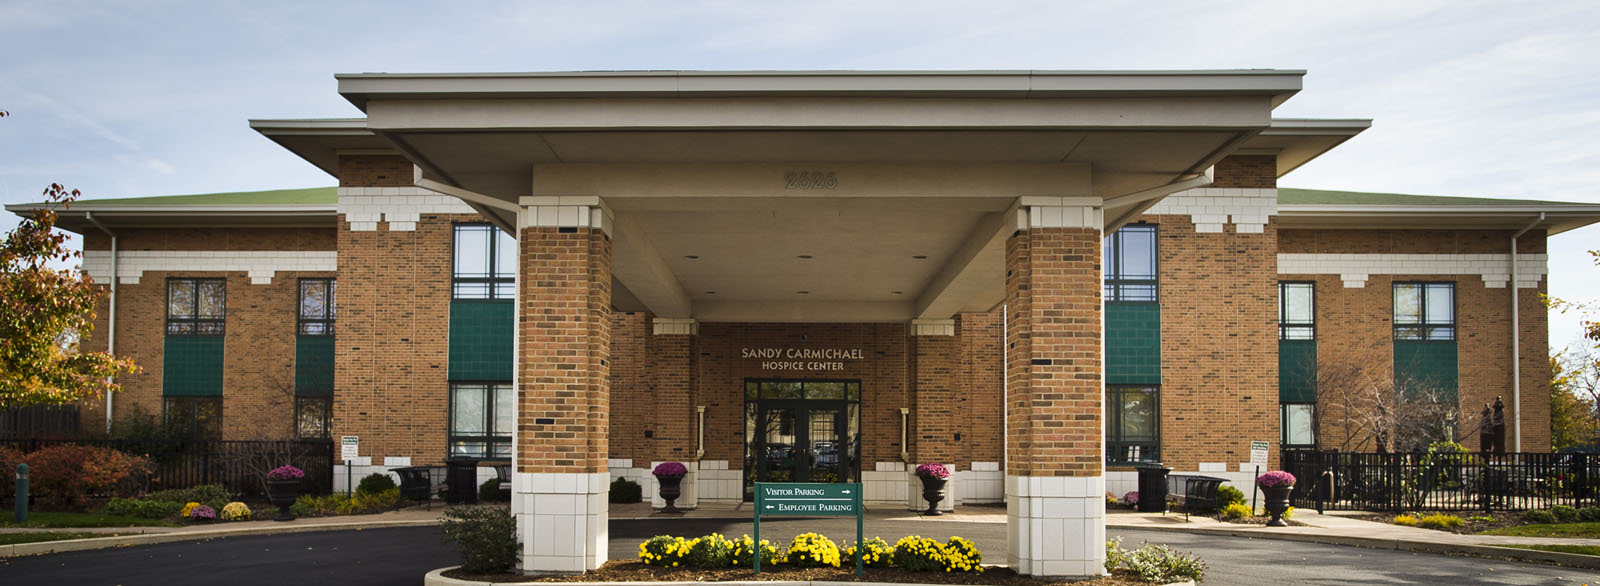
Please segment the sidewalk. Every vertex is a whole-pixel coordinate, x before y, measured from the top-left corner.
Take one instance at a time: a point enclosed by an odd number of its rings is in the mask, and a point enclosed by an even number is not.
[[[432,511],[414,508],[377,514],[311,518],[307,517],[285,522],[269,521],[225,522],[174,527],[47,528],[0,528],[0,534],[58,532],[108,534],[100,537],[9,545],[0,545],[0,557],[6,557],[162,543],[245,535],[262,535],[320,531],[334,531],[436,525],[441,517],[445,507],[435,506]]]

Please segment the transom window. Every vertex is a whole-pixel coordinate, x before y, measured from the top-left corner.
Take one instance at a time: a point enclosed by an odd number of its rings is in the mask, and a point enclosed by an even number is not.
[[[1316,430],[1315,423],[1316,403],[1284,403],[1280,405],[1281,425],[1281,443],[1284,447],[1299,448],[1315,447],[1316,442]]]
[[[1314,284],[1309,282],[1279,282],[1279,320],[1280,340],[1315,340],[1315,319]]]
[[[296,436],[300,438],[313,439],[325,439],[330,437],[332,405],[332,397],[295,397],[295,408]]]
[[[334,326],[336,314],[336,280],[330,278],[300,279],[298,334],[310,336],[333,336]]]
[[[457,224],[454,228],[454,243],[452,295],[456,299],[512,299],[515,294],[514,278],[517,267],[517,248],[515,240],[511,235],[490,224]]]
[[[1156,301],[1158,292],[1157,273],[1157,233],[1155,225],[1145,224],[1127,225],[1106,237],[1103,247],[1103,267],[1105,275],[1104,298],[1108,301]]]
[[[1106,462],[1111,465],[1158,461],[1160,457],[1159,406],[1159,387],[1149,386],[1107,386]]]
[[[514,426],[514,412],[515,392],[512,384],[498,383],[453,383],[451,387],[449,450],[451,456],[466,456],[484,458],[509,458],[511,454],[511,437]]]
[[[1394,340],[1456,340],[1456,326],[1454,297],[1455,283],[1394,283],[1393,288],[1393,316]]]
[[[222,397],[180,396],[170,396],[163,399],[165,421],[168,427],[184,437],[199,439],[221,439],[222,423]]]
[[[215,278],[207,279],[173,278],[167,280],[167,309],[166,334],[173,335],[218,336],[224,335],[226,284],[225,279]]]

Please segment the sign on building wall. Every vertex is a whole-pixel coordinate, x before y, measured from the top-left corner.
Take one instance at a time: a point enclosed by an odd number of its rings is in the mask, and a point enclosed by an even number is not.
[[[741,358],[748,360],[760,360],[761,370],[774,371],[811,372],[822,371],[843,371],[847,361],[858,361],[864,359],[864,352],[859,348],[804,348],[782,347],[746,347],[741,349]]]

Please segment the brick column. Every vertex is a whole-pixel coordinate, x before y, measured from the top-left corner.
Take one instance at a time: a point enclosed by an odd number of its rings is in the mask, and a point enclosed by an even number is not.
[[[1005,481],[1008,521],[1008,565],[1025,575],[1079,578],[1103,574],[1105,530],[1104,519],[1101,259],[1102,221],[1098,201],[1073,198],[1026,198],[1017,212],[1018,230],[1007,241],[1006,295],[1008,330],[1008,463]]]
[[[608,214],[596,198],[524,198],[519,243],[521,267],[518,295],[517,425],[515,439],[512,513],[516,516],[520,545],[519,568],[523,573],[574,573],[595,569],[607,560],[607,421],[609,409],[609,340],[611,324],[611,246]]]
[[[951,469],[953,475],[947,485],[945,499],[939,503],[940,510],[951,511],[959,502],[958,444],[955,435],[960,428],[956,420],[957,394],[960,383],[961,346],[954,319],[920,319],[912,321],[908,330],[910,337],[910,408],[908,442],[912,461],[907,470],[907,505],[911,510],[922,511],[927,509],[927,501],[923,498],[921,481],[914,473],[915,466],[928,462],[941,462]]]
[[[695,508],[698,504],[698,469],[696,413],[693,402],[695,351],[699,325],[694,319],[656,317],[653,321],[653,335],[650,341],[649,377],[652,402],[649,419],[653,422],[653,437],[647,441],[653,458],[649,469],[662,462],[675,461],[683,463],[688,471],[681,485],[681,495],[674,505],[680,508]],[[652,474],[645,488],[654,507],[661,508],[667,503],[659,495],[659,485]]]

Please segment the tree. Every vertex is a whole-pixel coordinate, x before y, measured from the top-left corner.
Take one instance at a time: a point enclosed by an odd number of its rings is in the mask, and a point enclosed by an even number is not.
[[[1551,379],[1549,386],[1551,402],[1551,426],[1552,448],[1556,450],[1571,447],[1589,445],[1595,441],[1595,428],[1594,406],[1591,397],[1580,397],[1574,390],[1576,373],[1564,370],[1562,362],[1557,356],[1550,357]]]
[[[1312,377],[1322,429],[1321,446],[1342,451],[1423,451],[1436,442],[1464,442],[1467,437],[1457,433],[1459,406],[1455,396],[1456,390],[1426,379],[1396,374],[1392,354],[1380,342],[1363,346],[1347,346],[1319,357],[1315,368],[1299,369]]]
[[[80,255],[65,246],[66,235],[55,230],[57,208],[66,209],[81,193],[54,183],[43,192],[47,202],[28,216],[0,242],[0,409],[47,404],[69,404],[121,389],[112,378],[119,373],[132,372],[137,368],[131,359],[119,358],[103,352],[82,352],[78,341],[91,330],[96,306],[102,293],[82,272],[52,268],[52,264],[73,263]]]

